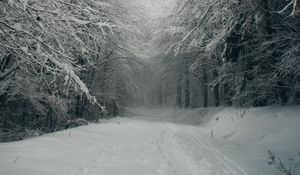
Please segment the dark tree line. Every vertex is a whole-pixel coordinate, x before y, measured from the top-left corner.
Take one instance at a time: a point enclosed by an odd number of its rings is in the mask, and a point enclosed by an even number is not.
[[[156,32],[153,36],[156,50],[160,50],[157,63],[162,63],[159,69],[165,77],[156,81],[163,82],[167,79],[174,79],[173,84],[174,91],[173,100],[169,100],[169,105],[174,105],[174,101],[178,107],[203,107],[224,105],[235,106],[263,106],[277,104],[286,105],[300,103],[300,31],[300,3],[296,1],[277,0],[273,1],[263,0],[241,0],[235,1],[223,0],[219,1],[213,0],[194,0],[190,1],[180,0],[173,15],[171,15],[157,23],[152,23],[153,27],[159,28],[161,32]]]

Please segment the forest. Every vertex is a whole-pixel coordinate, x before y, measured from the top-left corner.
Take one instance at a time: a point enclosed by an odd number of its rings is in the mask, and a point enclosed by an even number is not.
[[[300,104],[300,1],[294,0],[169,0],[165,10],[147,13],[147,6],[140,6],[139,1],[126,0],[0,0],[0,142],[13,141],[82,125],[87,123],[122,115],[130,107],[145,106],[155,108],[167,107],[176,108],[190,108],[227,106],[242,107],[258,107],[276,105],[293,105]],[[165,2],[152,1],[157,4]]]

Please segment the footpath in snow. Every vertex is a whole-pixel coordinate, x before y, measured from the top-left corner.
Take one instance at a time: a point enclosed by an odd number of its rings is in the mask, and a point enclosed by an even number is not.
[[[184,110],[168,110],[164,109],[154,110],[138,109],[130,116],[122,118],[117,118],[97,124],[76,128],[18,142],[0,144],[0,175],[7,175],[281,175],[282,173],[268,164],[267,150],[271,150],[280,156],[287,166],[292,166],[298,159],[297,155],[300,151],[300,110],[298,105],[293,107],[275,107],[244,109],[227,108]]]

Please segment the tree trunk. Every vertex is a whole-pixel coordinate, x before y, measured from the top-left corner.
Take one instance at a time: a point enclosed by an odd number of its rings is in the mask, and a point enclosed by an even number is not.
[[[185,88],[185,108],[189,108],[190,106],[190,84],[189,75],[190,74],[186,73],[186,77]]]
[[[208,88],[207,83],[208,85],[208,79],[207,75],[206,68],[203,68],[203,80],[202,84],[203,92],[203,107],[208,107]]]
[[[164,87],[163,96],[163,104],[166,105],[167,105],[168,101],[169,86],[169,84],[167,80],[166,83],[166,87]]]
[[[214,98],[213,96],[214,100],[214,106],[216,107],[220,106],[220,92],[219,94],[220,87],[218,82],[213,88],[213,94]],[[217,71],[214,71],[213,76],[214,74],[214,78],[215,80],[218,76],[218,75]]]
[[[162,90],[162,86],[160,83],[157,88],[157,95],[158,105],[161,106],[162,106],[163,102],[163,95]]]
[[[182,92],[181,79],[179,78],[177,78],[176,93],[176,106],[180,108],[182,108]]]

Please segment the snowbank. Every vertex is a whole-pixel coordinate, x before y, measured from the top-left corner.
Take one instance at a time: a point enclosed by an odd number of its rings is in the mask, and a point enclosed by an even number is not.
[[[273,151],[280,158],[287,168],[293,167],[298,162],[300,162],[300,106],[272,106],[270,107],[248,108],[218,107],[219,108],[199,108],[190,110],[186,109],[160,109],[156,110],[150,109],[136,109],[135,112],[139,114],[142,113],[147,116],[151,116],[155,118],[160,117],[159,120],[170,122],[178,124],[193,125],[200,129],[200,133],[205,133],[206,139],[215,147],[235,162],[237,162],[247,171],[249,175],[284,174],[268,164],[268,150]],[[295,174],[300,173],[299,166]]]
[[[208,133],[206,134],[212,136],[211,141],[216,147],[233,160],[240,163],[249,174],[276,174],[272,170],[277,168],[270,169],[270,165],[267,164],[268,160],[267,152],[270,150],[274,152],[280,158],[287,168],[293,167],[299,162],[300,154],[300,107],[296,106],[286,107],[275,106],[269,107],[244,109],[228,108],[219,109],[218,111],[207,117],[209,120],[201,125]],[[300,174],[299,166],[295,174]],[[276,169],[276,173],[283,174],[278,172]]]
[[[208,108],[186,109],[147,109],[143,108],[133,110],[138,119],[144,117],[148,119],[167,121],[179,124],[185,124],[197,126],[201,128],[215,139],[231,141],[235,141],[267,144],[272,145],[277,145],[277,147],[286,147],[288,145],[289,150],[300,152],[300,106],[290,106],[288,107],[276,106],[271,107],[249,108],[238,108],[228,107]]]

